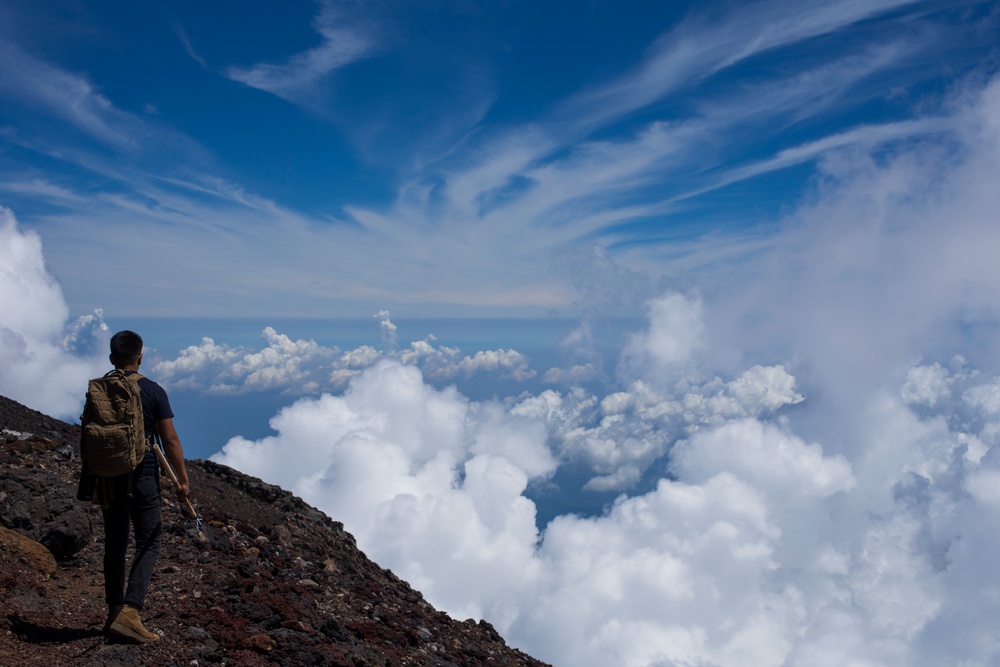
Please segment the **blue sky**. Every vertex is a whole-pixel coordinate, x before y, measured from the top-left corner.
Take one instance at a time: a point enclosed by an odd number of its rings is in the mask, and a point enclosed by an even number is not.
[[[131,325],[147,337],[146,370],[176,398],[178,429],[193,451],[285,487],[344,523],[364,551],[456,618],[487,618],[512,644],[559,667],[792,667],[998,665],[1000,518],[1000,139],[1000,5],[996,2],[776,2],[721,4],[501,3],[139,4],[103,12],[81,3],[0,4],[0,393],[61,419],[79,416],[86,380],[106,371],[110,331]]]
[[[992,2],[878,2],[637,3],[633,2],[435,2],[145,3],[124,7],[62,2],[0,4],[0,202],[44,240],[46,256],[75,314],[101,307],[132,315],[368,316],[386,307],[398,316],[576,314],[592,295],[583,286],[595,251],[630,276],[644,299],[666,284],[684,287],[767,245],[789,209],[816,187],[816,162],[855,147],[888,151],[948,128],[947,96],[992,74],[996,66],[997,6]],[[617,309],[639,311],[642,297]]]

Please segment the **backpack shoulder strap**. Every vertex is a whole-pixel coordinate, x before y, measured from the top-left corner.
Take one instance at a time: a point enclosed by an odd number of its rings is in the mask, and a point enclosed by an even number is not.
[[[137,372],[127,374],[123,371],[119,369],[112,369],[103,376],[103,379],[118,375],[121,379],[133,382],[137,382],[141,379],[145,379],[146,377]]]

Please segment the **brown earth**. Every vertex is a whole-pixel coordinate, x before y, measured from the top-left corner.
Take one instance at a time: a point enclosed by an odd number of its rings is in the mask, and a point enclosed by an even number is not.
[[[17,534],[0,531],[0,667],[41,664],[47,667],[101,667],[225,665],[253,667],[344,666],[455,666],[502,665],[544,667],[544,663],[508,646],[488,622],[469,620],[460,622],[435,609],[408,584],[368,559],[341,525],[284,490],[221,465],[201,460],[188,462],[188,470],[206,541],[200,541],[194,524],[182,514],[170,493],[164,492],[165,538],[143,615],[145,625],[163,636],[147,646],[120,642],[101,634],[105,618],[101,564],[103,541],[99,509],[76,501],[78,427],[48,417],[0,396],[0,526]]]

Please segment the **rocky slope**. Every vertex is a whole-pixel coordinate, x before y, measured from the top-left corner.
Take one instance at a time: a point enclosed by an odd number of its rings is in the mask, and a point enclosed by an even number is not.
[[[103,549],[99,509],[75,501],[78,429],[0,397],[0,660],[0,665],[44,665],[48,667],[226,665],[251,667],[344,666],[464,666],[487,665],[542,666],[540,662],[510,647],[486,621],[458,621],[435,609],[404,581],[367,559],[341,525],[284,490],[209,461],[189,461],[188,468],[206,539],[201,541],[194,526],[165,492],[163,548],[143,615],[147,626],[162,634],[161,641],[142,646],[112,641],[100,633],[105,613],[100,562]]]

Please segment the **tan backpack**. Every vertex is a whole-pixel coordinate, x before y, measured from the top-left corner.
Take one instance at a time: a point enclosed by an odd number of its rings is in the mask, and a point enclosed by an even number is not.
[[[108,477],[131,473],[150,449],[145,436],[142,404],[138,382],[143,376],[138,373],[127,374],[123,371],[116,369],[99,378],[90,380],[82,416],[81,455],[91,474]]]

